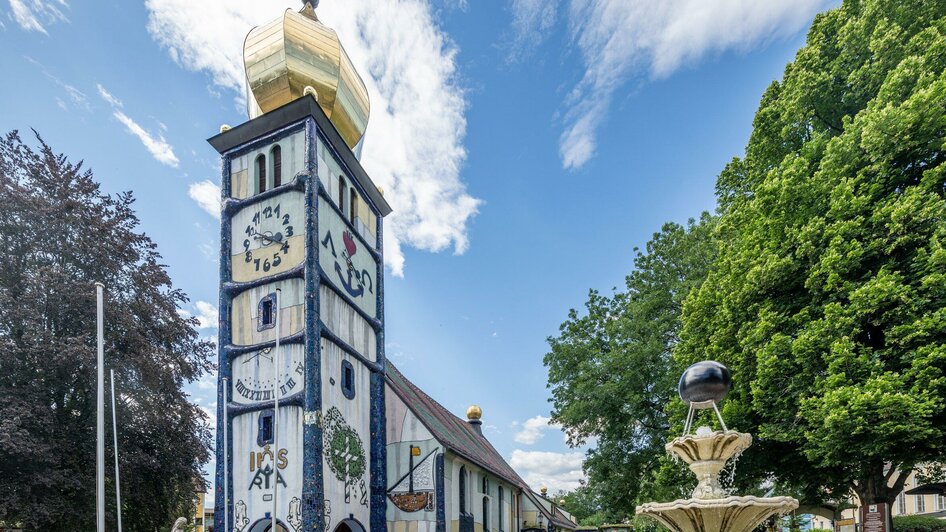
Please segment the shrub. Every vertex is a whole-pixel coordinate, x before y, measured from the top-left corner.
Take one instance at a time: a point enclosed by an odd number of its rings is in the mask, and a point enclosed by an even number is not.
[[[893,517],[893,530],[896,532],[946,532],[946,520],[928,516],[916,515],[910,516],[899,516]]]

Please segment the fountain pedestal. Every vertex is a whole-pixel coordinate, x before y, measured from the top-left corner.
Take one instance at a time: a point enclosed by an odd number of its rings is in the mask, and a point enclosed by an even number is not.
[[[789,497],[778,497],[732,496],[720,485],[720,473],[728,461],[736,457],[752,444],[751,435],[734,431],[722,431],[712,432],[702,426],[697,435],[687,435],[675,439],[666,446],[667,451],[683,460],[699,480],[691,498],[664,503],[646,503],[636,507],[636,513],[653,518],[669,529],[678,532],[749,532],[773,515],[781,515],[797,508],[798,501]]]
[[[773,515],[781,515],[798,508],[798,501],[790,497],[731,496],[720,484],[720,474],[730,460],[734,459],[752,444],[752,435],[728,430],[715,403],[724,397],[730,386],[729,370],[717,362],[702,362],[689,367],[681,378],[679,388],[681,398],[691,406],[683,434],[666,445],[666,452],[683,460],[699,481],[690,498],[664,503],[647,503],[637,506],[635,513],[653,518],[674,532],[750,532]],[[724,430],[713,432],[707,427],[700,427],[695,434],[688,434],[696,410],[712,407]]]

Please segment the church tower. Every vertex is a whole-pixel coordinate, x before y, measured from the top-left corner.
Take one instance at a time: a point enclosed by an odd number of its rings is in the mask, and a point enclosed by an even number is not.
[[[314,12],[318,2],[309,0],[299,12],[287,10],[280,18],[251,30],[243,45],[250,120],[233,128],[225,127],[208,141],[222,156],[219,360],[216,454],[215,530],[231,532],[263,532],[273,529],[285,531],[384,531],[386,502],[382,218],[392,211],[382,193],[365,172],[356,156],[367,124],[369,107],[367,91],[334,31],[322,24]]]

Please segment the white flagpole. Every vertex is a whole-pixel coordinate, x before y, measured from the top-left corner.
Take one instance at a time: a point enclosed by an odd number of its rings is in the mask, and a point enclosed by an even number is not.
[[[105,448],[104,439],[104,309],[104,284],[95,282],[97,299],[97,419],[96,423],[97,433],[96,466],[96,488],[97,528],[98,532],[105,532],[105,475],[104,452]]]
[[[223,408],[224,419],[223,423],[224,469],[224,532],[230,532],[228,516],[229,518],[229,491],[228,487],[229,467],[228,429],[228,424],[229,378],[223,377],[223,399],[224,403]]]
[[[112,411],[113,433],[115,464],[115,474],[117,521],[118,532],[122,532],[120,488],[119,458],[115,402],[115,383],[114,372],[113,368],[110,372],[111,395]]]
[[[278,421],[280,357],[279,348],[281,332],[280,325],[280,321],[281,289],[276,289],[276,297],[273,305],[275,313],[275,317],[274,324],[276,332],[276,336],[274,352],[274,404],[273,427],[273,444],[274,448],[273,459],[273,505],[271,531],[277,532],[277,505],[278,469],[278,457],[279,453],[278,438]]]

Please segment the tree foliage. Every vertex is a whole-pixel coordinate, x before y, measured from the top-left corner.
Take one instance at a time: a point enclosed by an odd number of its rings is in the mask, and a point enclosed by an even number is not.
[[[567,321],[561,325],[559,337],[549,339],[551,349],[545,358],[553,400],[553,420],[565,427],[571,443],[577,445],[594,438],[595,446],[588,454],[585,466],[594,495],[609,521],[618,522],[632,514],[638,494],[667,488],[665,483],[655,482],[660,476],[669,421],[665,409],[674,392],[678,373],[673,367],[671,348],[676,343],[684,298],[705,276],[714,255],[714,243],[710,237],[715,220],[705,213],[699,221],[692,220],[685,226],[668,222],[648,243],[645,252],[638,252],[634,260],[635,270],[626,279],[626,290],[610,297],[591,290],[583,315],[572,309]]]
[[[943,1],[847,0],[839,8],[817,16],[805,46],[763,97],[744,159],[733,160],[717,183],[722,213],[717,229],[718,257],[705,283],[686,300],[680,343],[675,352],[679,365],[710,357],[728,364],[736,377],[723,413],[734,427],[756,433],[758,441],[745,455],[756,477],[774,476],[811,501],[855,491],[863,503],[891,503],[914,465],[946,456],[946,169],[946,7]]]
[[[96,280],[106,284],[105,320],[106,366],[115,370],[122,484],[123,524],[129,530],[165,528],[183,512],[191,513],[195,491],[202,485],[200,467],[207,461],[210,438],[206,416],[188,400],[181,386],[211,369],[212,344],[200,339],[195,329],[196,321],[178,313],[188,297],[173,286],[152,240],[139,231],[130,192],[112,196],[102,193],[91,172],[53,152],[40,138],[37,151],[26,145],[15,131],[0,140],[0,243],[4,261],[0,273],[0,494],[0,522],[33,530],[92,530],[95,522]],[[110,429],[107,450],[112,452]],[[110,521],[114,504],[108,504]]]

